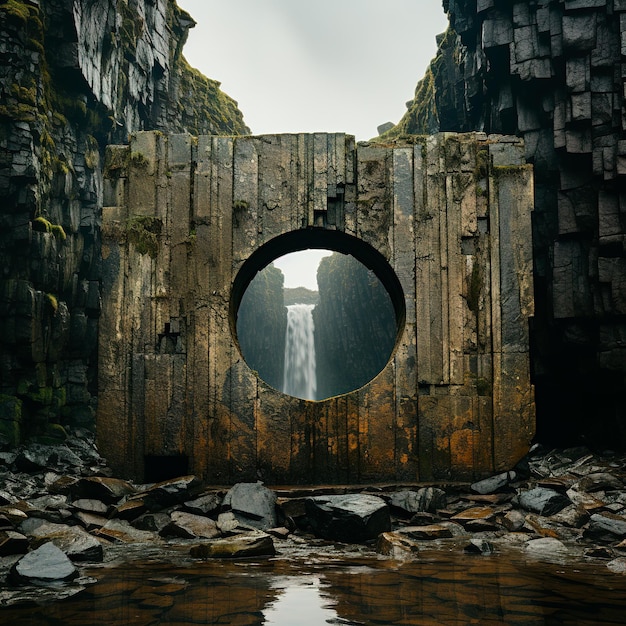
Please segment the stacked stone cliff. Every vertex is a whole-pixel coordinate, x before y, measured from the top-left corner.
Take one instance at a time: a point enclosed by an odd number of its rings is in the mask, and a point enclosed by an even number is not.
[[[218,84],[190,68],[180,53],[193,20],[171,0],[6,0],[0,4],[0,268],[0,440],[14,444],[27,433],[63,434],[54,424],[92,423],[95,398],[95,377],[98,319],[101,303],[100,276],[100,221],[104,190],[102,170],[120,165],[103,161],[104,145],[127,142],[129,132],[145,129],[232,135],[248,132],[235,102],[220,91]]]
[[[501,2],[497,0],[444,0],[453,27],[440,40],[439,53],[418,88],[406,116],[390,134],[474,130],[519,135],[525,139],[527,160],[535,166],[535,207],[533,224],[536,310],[533,331],[533,367],[536,386],[539,436],[567,443],[585,437],[593,443],[612,446],[626,444],[626,196],[626,110],[625,106],[626,46],[626,2],[622,0],[542,0]]]

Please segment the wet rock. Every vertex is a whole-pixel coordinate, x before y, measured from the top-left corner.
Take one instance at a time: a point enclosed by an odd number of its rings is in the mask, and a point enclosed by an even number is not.
[[[466,509],[452,516],[450,519],[463,524],[468,521],[479,520],[492,520],[495,516],[495,511],[490,507],[471,507],[473,508]]]
[[[605,502],[593,496],[576,490],[572,488],[567,490],[566,495],[571,501],[571,502],[587,511],[595,511],[604,508]]]
[[[107,518],[102,516],[82,511],[78,511],[74,516],[77,521],[88,531],[92,531],[102,527],[108,522]]]
[[[116,518],[127,520],[133,520],[147,512],[147,506],[143,499],[131,499],[114,506],[110,516]]]
[[[94,537],[79,526],[70,526],[46,522],[35,527],[28,533],[35,541],[35,545],[39,545],[43,542],[51,542],[59,548],[73,561],[84,561],[99,562],[103,560],[103,549],[101,543]]]
[[[264,530],[278,526],[278,521],[276,511],[277,496],[274,492],[264,487],[261,482],[255,483],[238,483],[231,488],[226,495],[222,505],[225,510],[231,510],[236,519],[245,525]]]
[[[178,537],[186,539],[203,538],[211,539],[220,536],[220,531],[215,521],[209,518],[181,511],[176,511],[171,514],[171,522],[160,531],[160,535],[164,537]]]
[[[602,513],[596,513],[592,514],[587,528],[584,533],[585,537],[594,541],[611,542],[626,538],[626,518],[606,512]]]
[[[424,526],[434,524],[440,521],[441,519],[438,515],[430,513],[424,512],[419,512],[412,516],[409,521],[409,525],[414,526]]]
[[[151,487],[143,493],[139,495],[144,501],[149,509],[152,511],[160,510],[174,505],[182,503],[196,495],[201,487],[201,481],[195,476],[189,475],[160,482]]]
[[[403,528],[398,531],[401,535],[407,536],[413,539],[426,540],[432,540],[436,539],[449,538],[455,536],[448,525],[438,524],[423,526],[412,526]]]
[[[464,548],[464,552],[469,554],[473,554],[490,555],[494,553],[495,549],[492,543],[483,539],[477,538],[471,538],[469,544]]]
[[[516,478],[516,473],[512,471],[508,471],[485,479],[474,483],[469,488],[476,493],[484,495],[488,494],[492,494],[508,486],[510,482],[514,481]]]
[[[155,533],[138,529],[134,527],[128,522],[124,520],[110,520],[102,527],[94,532],[95,535],[116,543],[149,543],[157,541],[160,538]]]
[[[407,560],[414,559],[420,550],[417,544],[401,533],[395,532],[384,532],[379,535],[376,544],[376,552],[383,555],[390,557],[397,560]]]
[[[357,543],[376,538],[380,533],[391,530],[389,509],[385,502],[380,497],[364,494],[349,494],[345,495],[308,497],[306,503],[307,516],[314,534],[325,539],[335,540],[350,543]]]
[[[611,571],[615,573],[626,574],[626,557],[619,557],[612,560],[607,563],[607,568]]]
[[[201,496],[193,500],[187,501],[184,504],[185,509],[192,513],[203,515],[207,515],[218,510],[223,500],[217,492],[212,492]]]
[[[524,491],[518,495],[519,506],[527,510],[541,515],[548,516],[558,512],[567,506],[571,504],[570,498],[551,489],[538,487],[528,491]]]
[[[11,524],[16,525],[28,518],[27,514],[22,510],[16,507],[12,506],[6,506],[4,507],[0,507],[0,515],[7,519]]]
[[[559,559],[567,555],[569,551],[565,544],[561,541],[552,537],[541,537],[543,538],[529,540],[526,544],[526,552],[530,555],[539,558],[551,559],[555,558]]]
[[[502,525],[510,532],[515,532],[520,530],[524,526],[525,520],[525,515],[517,510],[512,510],[505,513],[501,520]]]
[[[51,542],[47,542],[23,557],[11,568],[10,577],[13,582],[19,584],[43,584],[55,582],[72,580],[78,576],[78,570],[64,552]]]
[[[190,551],[192,557],[201,559],[212,558],[225,558],[234,559],[256,557],[273,556],[276,552],[272,538],[267,534],[259,532],[253,534],[245,535],[239,535],[229,538],[219,539],[198,545],[193,547]]]
[[[101,500],[103,502],[109,504],[115,503],[123,497],[133,493],[134,489],[132,485],[124,480],[114,478],[102,477],[87,477],[79,480],[76,489],[80,498]]]
[[[417,491],[406,490],[393,493],[389,500],[390,506],[408,513],[427,512],[433,513],[438,509],[446,506],[447,498],[446,493],[442,489],[431,487],[421,488]]]
[[[29,545],[27,537],[22,534],[12,530],[7,530],[3,531],[0,531],[0,557],[17,554],[23,554],[27,552]]]

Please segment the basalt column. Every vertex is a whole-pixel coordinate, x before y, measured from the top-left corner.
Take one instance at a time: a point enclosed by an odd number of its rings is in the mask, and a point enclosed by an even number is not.
[[[116,471],[146,480],[146,459],[186,458],[190,471],[215,484],[261,479],[270,484],[287,483],[398,481],[474,478],[510,467],[527,451],[534,432],[534,401],[529,369],[528,324],[533,312],[531,238],[533,171],[523,160],[524,146],[514,137],[444,134],[388,144],[357,144],[344,134],[278,135],[237,138],[146,133],[133,135],[130,145],[109,147],[103,230],[103,299],[100,336],[98,435],[100,448]],[[397,330],[394,351],[379,375],[358,390],[317,402],[287,396],[262,381],[243,359],[236,335],[237,312],[244,290],[254,274],[282,254],[308,247],[322,247],[353,255],[378,276],[392,298]]]

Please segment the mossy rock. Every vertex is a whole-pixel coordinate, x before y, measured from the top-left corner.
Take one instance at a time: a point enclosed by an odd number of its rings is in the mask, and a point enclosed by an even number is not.
[[[61,443],[67,439],[67,433],[62,425],[52,423],[46,425],[43,433],[35,436],[35,442],[42,444],[53,445]]]

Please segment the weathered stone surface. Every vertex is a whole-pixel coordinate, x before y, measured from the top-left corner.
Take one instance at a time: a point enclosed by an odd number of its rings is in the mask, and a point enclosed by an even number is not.
[[[101,543],[85,530],[79,526],[69,526],[61,524],[48,523],[44,523],[31,530],[28,534],[34,539],[36,544],[50,541],[59,548],[73,561],[85,561],[98,562],[103,560],[103,549]]]
[[[542,559],[548,559],[565,557],[569,552],[568,548],[563,542],[558,539],[550,537],[544,537],[542,538],[529,540],[526,544],[526,552],[534,557]]]
[[[379,535],[376,544],[376,551],[380,554],[390,557],[397,560],[410,560],[416,558],[419,548],[415,541],[412,541],[402,534],[394,532],[384,532]]]
[[[356,494],[350,494],[343,496],[320,496],[306,499],[307,516],[314,533],[319,537],[350,543],[357,543],[376,538],[379,534],[390,530],[390,522],[389,509],[384,500],[375,496]]]
[[[452,531],[448,525],[440,524],[432,524],[434,525],[420,526],[411,526],[403,528],[399,531],[402,534],[414,539],[424,539],[429,540],[453,537],[454,535]]]
[[[128,522],[124,520],[108,520],[105,525],[94,531],[95,536],[117,543],[152,543],[158,540],[158,535],[152,532],[139,529],[134,527]]]
[[[201,487],[201,482],[196,476],[190,475],[164,481],[156,484],[140,495],[145,505],[152,509],[161,509],[176,504],[184,502],[197,493]]]
[[[623,62],[626,21],[623,4],[600,0],[499,3],[452,0],[445,2],[452,28],[440,39],[438,53],[399,124],[384,136],[386,140],[406,134],[440,130],[460,132],[486,130],[523,136],[527,161],[535,165],[533,255],[538,280],[535,285],[537,312],[533,322],[533,368],[544,437],[564,445],[565,435],[573,442],[583,438],[609,448],[626,446],[623,428],[617,436],[614,424],[626,421],[626,408],[621,399],[626,395],[624,345],[626,286],[624,279],[625,233],[622,181],[626,168],[620,143],[624,141],[623,80],[615,71]]]
[[[165,537],[172,536],[184,538],[203,538],[210,539],[220,536],[220,530],[215,521],[209,518],[180,511],[176,511],[171,514],[171,523],[164,527],[159,534]]]
[[[474,483],[470,486],[473,491],[479,494],[492,494],[506,487],[511,481],[515,480],[515,472],[506,472],[490,477]]]
[[[626,517],[619,516],[609,513],[595,513],[591,515],[589,525],[585,532],[585,536],[596,541],[614,541],[626,538]]]
[[[127,481],[115,478],[99,477],[82,478],[78,483],[76,489],[81,498],[100,500],[108,504],[116,502],[125,496],[134,493],[135,490],[131,484]]]
[[[265,533],[257,532],[258,533],[247,535],[238,535],[230,538],[220,539],[198,545],[193,547],[190,552],[192,557],[201,559],[212,558],[226,558],[233,559],[268,556],[273,556],[276,552],[272,538]]]
[[[224,498],[222,506],[230,509],[237,520],[246,525],[262,530],[277,526],[276,501],[276,494],[259,483],[238,483],[229,490]]]
[[[415,140],[357,145],[345,134],[282,135],[242,138],[200,136],[192,151],[189,137],[142,132],[133,135],[129,146],[108,151],[127,165],[108,176],[110,185],[124,185],[103,214],[103,282],[105,293],[100,319],[98,430],[99,445],[116,470],[143,482],[143,456],[167,457],[175,449],[188,459],[198,476],[216,485],[260,480],[275,484],[405,481],[458,478],[472,480],[511,468],[527,451],[534,432],[534,397],[530,382],[528,318],[533,314],[533,268],[531,250],[532,168],[524,162],[524,145],[514,137],[442,134]],[[284,395],[265,382],[242,358],[232,331],[245,289],[256,272],[286,251],[311,247],[350,253],[380,278],[392,301],[396,323],[392,328],[394,357],[383,361],[380,373],[357,390],[312,404]],[[118,446],[119,439],[133,441],[132,418],[147,436],[129,451]],[[132,382],[118,366],[121,353],[134,365]],[[125,237],[125,224],[139,214],[136,237]],[[152,295],[148,307],[140,307],[139,293]],[[131,407],[138,407],[140,418],[128,416]]]
[[[47,542],[23,557],[11,568],[11,577],[17,584],[43,584],[75,579],[78,575],[78,571],[64,552],[51,542]]]
[[[218,493],[213,492],[201,496],[193,500],[186,501],[184,505],[187,510],[192,513],[206,515],[217,510],[222,503],[222,499]]]
[[[522,492],[518,497],[520,506],[527,510],[543,515],[548,516],[558,512],[572,503],[568,497],[553,490],[537,487],[537,488]]]
[[[391,497],[389,501],[390,506],[400,509],[408,513],[427,512],[432,513],[441,508],[445,508],[446,504],[446,493],[441,489],[430,487],[422,488],[417,491],[405,491],[395,492]]]

